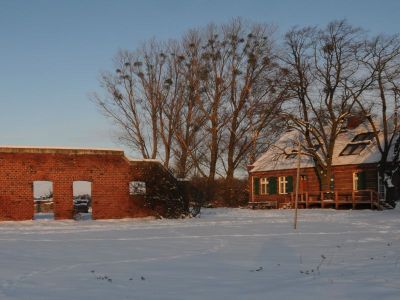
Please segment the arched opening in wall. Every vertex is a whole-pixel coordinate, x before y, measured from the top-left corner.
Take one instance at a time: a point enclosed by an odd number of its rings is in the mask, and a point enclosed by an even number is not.
[[[88,220],[92,219],[92,183],[89,181],[73,181],[73,193],[74,215],[74,220]]]
[[[36,220],[50,219],[54,219],[54,211],[53,188],[53,182],[49,181],[34,181],[33,184],[34,208],[34,215],[33,219]]]

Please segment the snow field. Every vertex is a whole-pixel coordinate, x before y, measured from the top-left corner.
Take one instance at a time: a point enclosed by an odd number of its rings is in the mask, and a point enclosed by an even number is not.
[[[363,210],[299,210],[299,230],[293,230],[293,210],[210,209],[204,209],[200,218],[179,220],[134,219],[101,221],[48,221],[0,222],[0,300],[27,299],[31,300],[114,299],[335,299],[400,299],[400,210],[377,211]]]

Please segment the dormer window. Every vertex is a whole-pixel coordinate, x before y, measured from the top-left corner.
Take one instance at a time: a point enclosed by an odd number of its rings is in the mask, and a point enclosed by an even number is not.
[[[340,156],[355,155],[360,154],[371,142],[371,140],[375,137],[375,133],[373,132],[365,132],[356,135],[349,144],[346,145],[346,146],[340,154]]]
[[[375,136],[374,132],[367,132],[365,133],[361,133],[357,135],[353,138],[352,142],[371,141],[374,137]]]
[[[271,159],[273,161],[278,161],[279,159],[279,155],[273,155]]]
[[[286,159],[293,159],[297,157],[297,155],[298,151],[296,150],[292,150],[292,151],[291,153],[286,155]]]
[[[359,154],[367,147],[368,143],[364,142],[362,143],[351,143],[347,145],[346,146],[340,154],[340,156],[355,155]]]

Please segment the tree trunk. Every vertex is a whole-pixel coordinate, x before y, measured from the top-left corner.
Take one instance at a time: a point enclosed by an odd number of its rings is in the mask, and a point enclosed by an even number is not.
[[[230,136],[230,140],[228,146],[227,168],[226,179],[230,180],[234,178],[235,165],[234,156],[235,145],[236,141],[235,137],[235,133],[232,131]]]
[[[214,181],[216,173],[216,167],[218,156],[218,134],[216,129],[214,130],[212,130],[211,142],[210,149],[210,163],[209,178],[208,176],[209,181]]]
[[[180,178],[185,178],[187,174],[186,173],[187,169],[186,167],[187,163],[188,155],[187,151],[184,149],[182,149],[181,154],[178,160],[177,171],[177,177]]]
[[[332,175],[332,168],[330,167],[326,167],[323,171],[323,173],[321,177],[321,190],[324,191],[331,191],[332,189],[332,183],[331,183],[333,178]]]
[[[170,158],[171,154],[171,145],[170,143],[166,145],[164,145],[165,149],[165,154],[164,167],[168,169],[169,167]]]
[[[155,159],[157,155],[158,145],[158,135],[157,116],[157,112],[154,108],[153,110],[151,118],[152,116],[152,150],[151,159]]]

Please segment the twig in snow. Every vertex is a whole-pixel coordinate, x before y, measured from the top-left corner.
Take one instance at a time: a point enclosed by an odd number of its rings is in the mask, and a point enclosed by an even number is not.
[[[317,266],[316,269],[318,273],[319,275],[320,273],[320,268],[325,260],[326,260],[326,256],[322,254],[321,256],[321,260]]]

